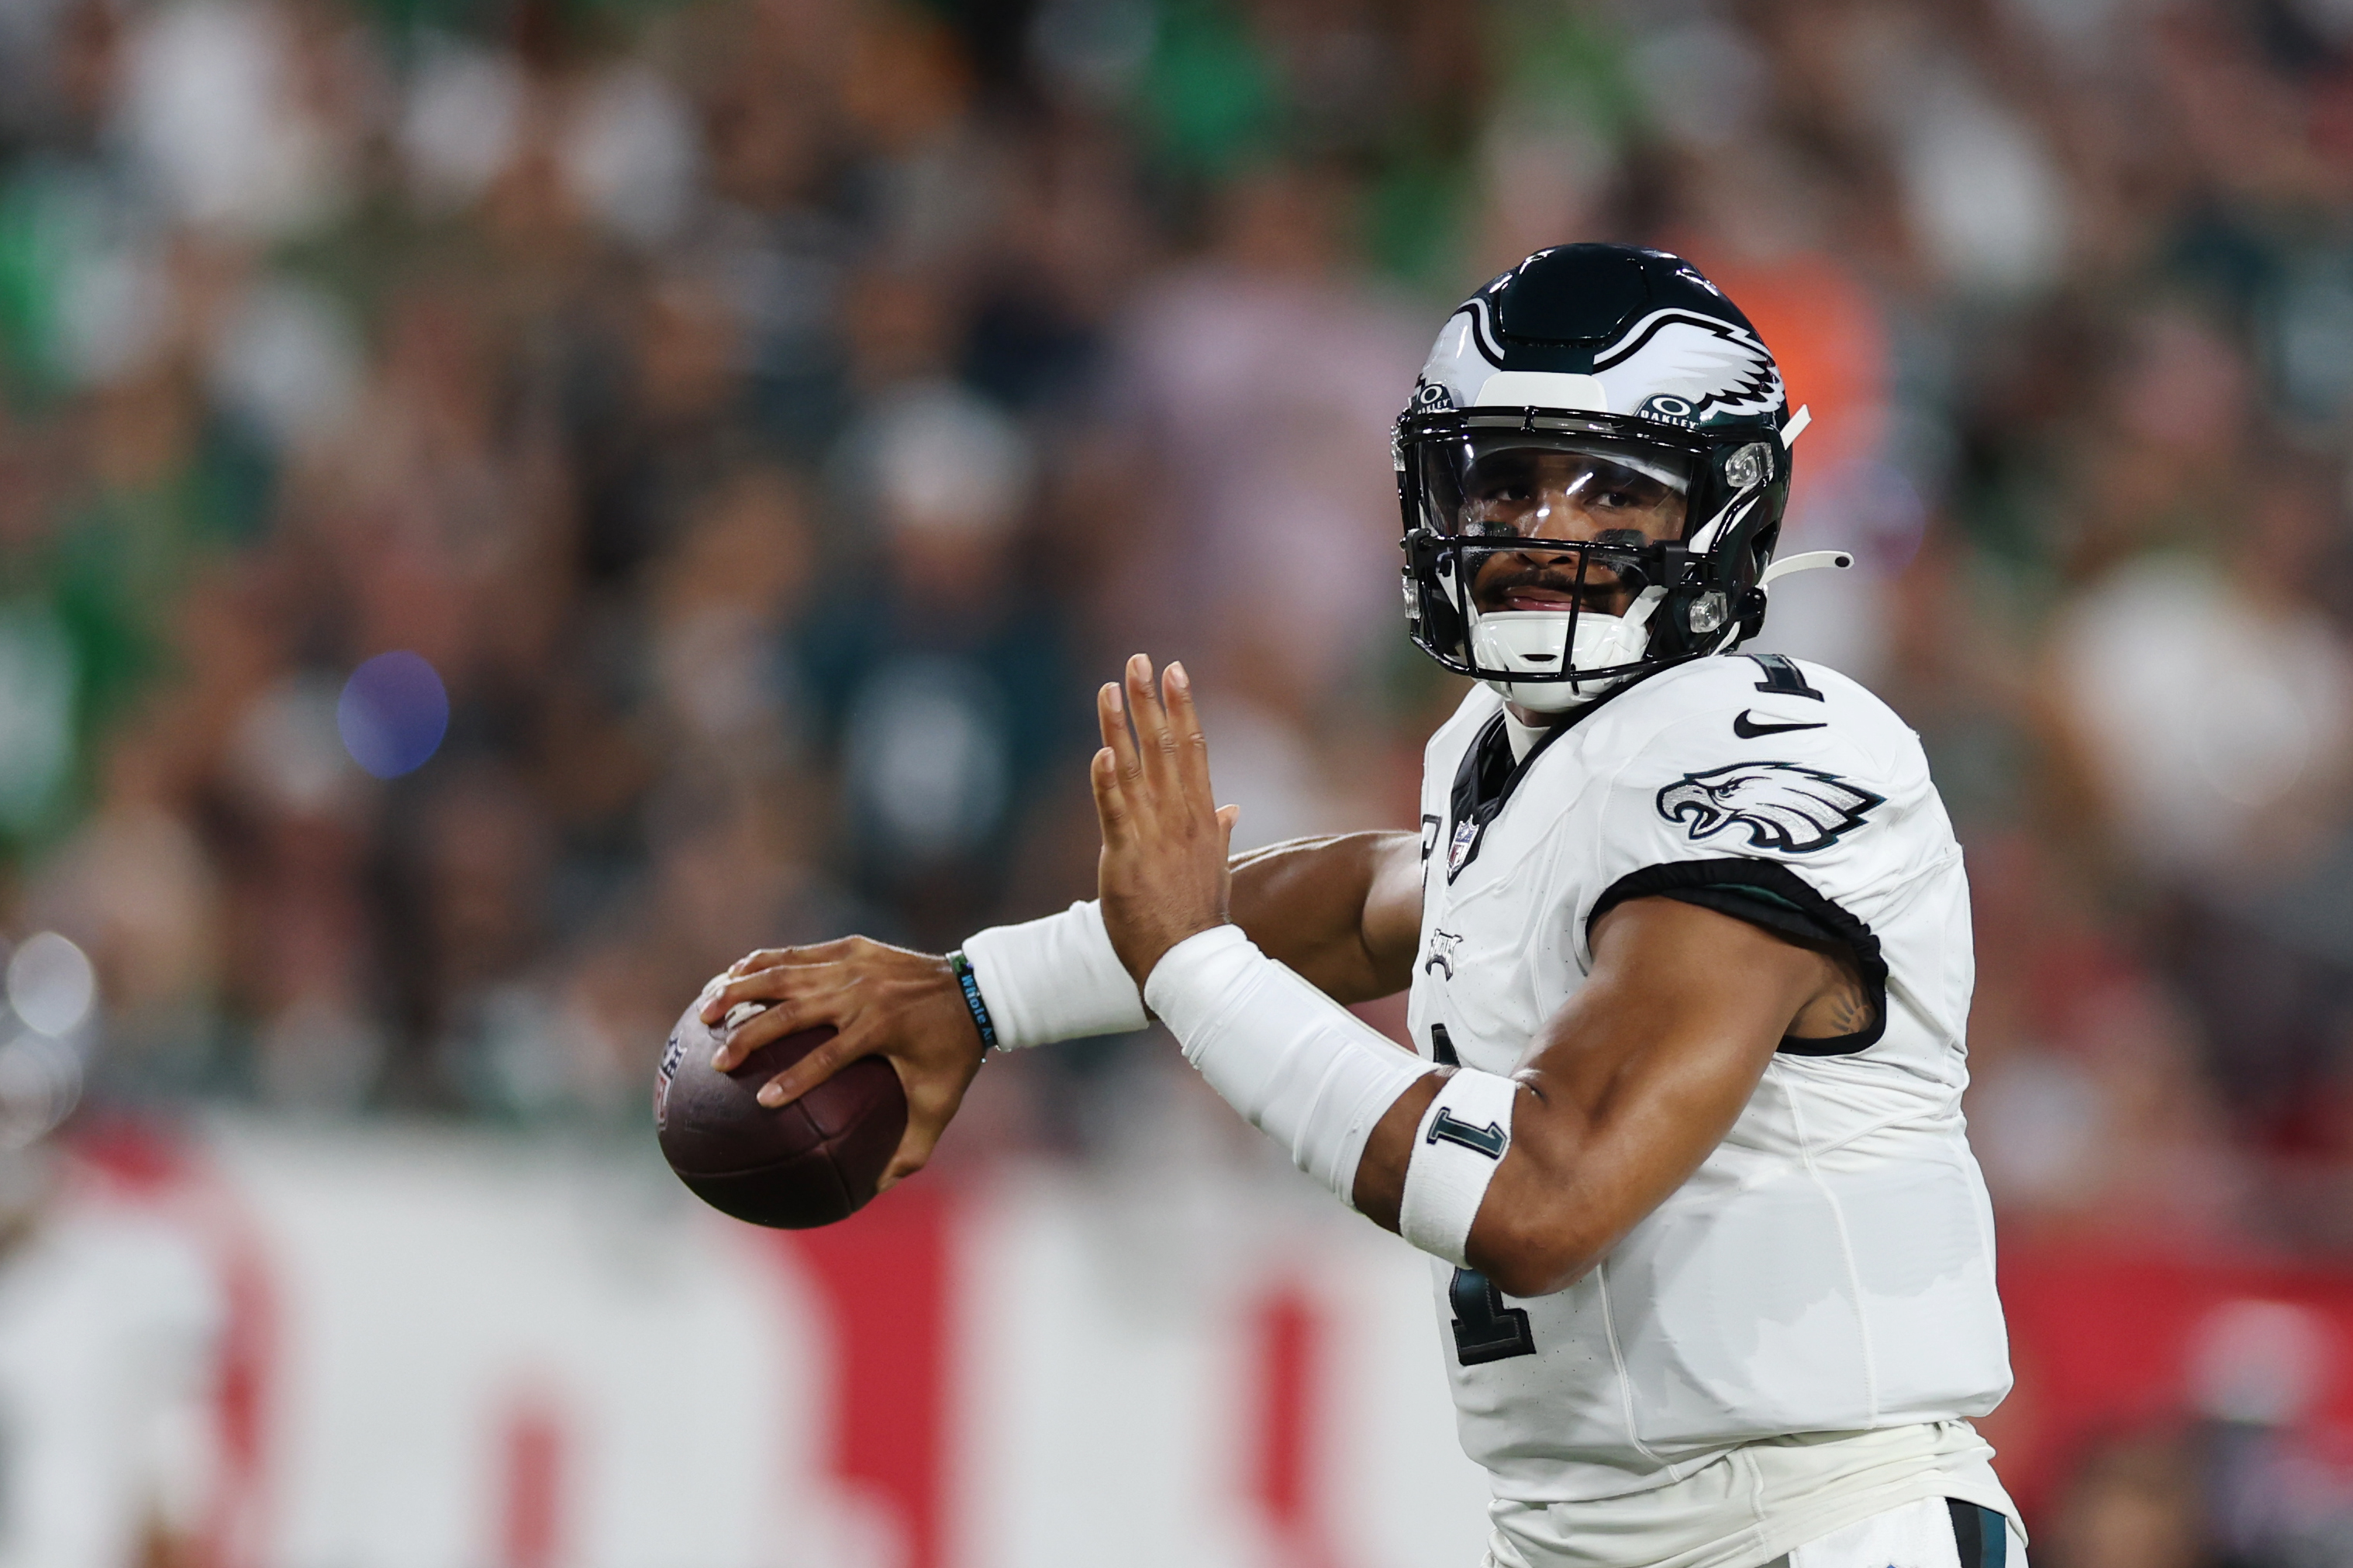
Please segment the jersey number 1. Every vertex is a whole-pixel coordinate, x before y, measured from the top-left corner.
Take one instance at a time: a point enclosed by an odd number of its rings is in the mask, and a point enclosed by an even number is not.
[[[1468,1366],[1536,1353],[1525,1310],[1504,1308],[1500,1291],[1484,1274],[1469,1268],[1456,1268],[1448,1289],[1453,1311],[1452,1329],[1460,1364]],[[1460,1066],[1459,1057],[1443,1023],[1430,1025],[1433,1059],[1445,1066]]]
[[[1456,1268],[1448,1288],[1453,1311],[1452,1331],[1459,1362],[1465,1367],[1536,1353],[1526,1310],[1504,1306],[1500,1290],[1483,1273],[1467,1268]]]

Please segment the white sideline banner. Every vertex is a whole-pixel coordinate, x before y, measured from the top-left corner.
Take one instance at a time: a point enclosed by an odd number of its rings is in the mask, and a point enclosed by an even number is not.
[[[212,1290],[172,1321],[204,1325],[195,1410],[156,1394],[158,1428],[202,1426],[206,1456],[178,1467],[179,1510],[225,1568],[1380,1568],[1478,1563],[1485,1534],[1485,1480],[1457,1448],[1422,1258],[1282,1170],[1198,1174],[1176,1184],[1030,1165],[952,1179],[934,1172],[822,1233],[766,1233],[717,1216],[682,1191],[651,1156],[490,1132],[226,1122],[208,1129],[170,1183],[83,1182],[50,1220],[60,1237],[136,1215],[155,1247],[204,1260]],[[0,1530],[0,1568],[117,1568],[100,1547],[72,1562]],[[87,1510],[112,1507],[163,1481],[127,1469],[90,1479]],[[9,1395],[11,1268],[0,1260],[0,1400]],[[92,1321],[90,1336],[140,1331]]]

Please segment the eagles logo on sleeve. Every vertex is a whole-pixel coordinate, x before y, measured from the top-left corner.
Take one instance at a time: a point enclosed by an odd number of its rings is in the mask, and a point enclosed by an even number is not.
[[[1860,825],[1885,798],[1831,773],[1783,762],[1751,762],[1689,774],[1659,791],[1656,808],[1666,820],[1686,824],[1689,839],[1704,842],[1737,826],[1746,826],[1750,847],[1804,854],[1823,849]]]

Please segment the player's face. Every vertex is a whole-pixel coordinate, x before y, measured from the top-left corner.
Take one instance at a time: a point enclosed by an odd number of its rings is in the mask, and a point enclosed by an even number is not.
[[[1517,447],[1488,454],[1471,466],[1458,530],[1463,536],[1588,542],[1633,549],[1682,537],[1685,515],[1684,494],[1658,478],[1597,454]],[[1580,587],[1577,554],[1535,547],[1486,553],[1472,574],[1472,598],[1482,612],[1581,608],[1613,615],[1625,613],[1632,594],[1602,557],[1588,561]]]

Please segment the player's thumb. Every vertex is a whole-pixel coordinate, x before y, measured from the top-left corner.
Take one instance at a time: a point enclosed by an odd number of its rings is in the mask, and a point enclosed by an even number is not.
[[[1221,830],[1224,849],[1229,853],[1232,835],[1239,819],[1241,809],[1239,805],[1227,805],[1217,809],[1216,816]]]

